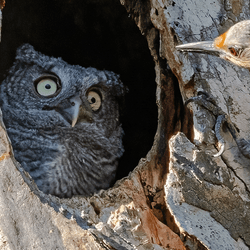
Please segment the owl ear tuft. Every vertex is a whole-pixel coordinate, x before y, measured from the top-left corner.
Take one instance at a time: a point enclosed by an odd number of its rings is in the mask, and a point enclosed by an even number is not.
[[[122,97],[129,92],[128,87],[124,86],[120,78],[120,75],[110,71],[106,71],[105,69],[104,73],[105,72],[107,79],[107,85],[110,85],[111,89],[112,95],[118,97]]]
[[[33,62],[36,58],[37,60],[38,54],[39,53],[35,51],[33,46],[29,44],[24,44],[22,45],[17,49],[16,54],[16,60],[28,62]]]
[[[28,44],[23,44],[17,49],[16,54],[16,62],[23,62],[31,65],[34,64],[44,67],[46,65],[48,68],[52,63],[53,65],[55,59],[51,57],[44,55],[41,53],[36,51],[32,45]],[[58,59],[57,60],[58,62]]]
[[[124,97],[129,91],[128,87],[124,85],[120,79],[118,77],[117,82],[119,83],[114,84],[113,89],[113,91],[112,91],[115,96],[120,97]]]

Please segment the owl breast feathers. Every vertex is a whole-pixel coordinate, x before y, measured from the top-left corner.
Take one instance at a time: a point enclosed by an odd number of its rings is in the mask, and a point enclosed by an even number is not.
[[[61,59],[49,57],[35,51],[31,45],[25,44],[17,50],[16,59],[7,77],[2,83],[0,96],[4,122],[13,147],[15,157],[34,180],[40,190],[47,194],[51,194],[61,197],[71,197],[76,194],[87,196],[101,189],[107,189],[114,181],[119,158],[123,155],[122,139],[123,131],[119,119],[119,99],[123,98],[126,90],[116,74],[109,71],[102,71],[92,68],[84,68],[80,66],[71,66]]]

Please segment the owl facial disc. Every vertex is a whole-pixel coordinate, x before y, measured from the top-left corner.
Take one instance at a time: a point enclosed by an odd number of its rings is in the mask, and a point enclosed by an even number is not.
[[[54,110],[57,112],[73,127],[75,126],[77,122],[85,122],[89,123],[93,122],[93,113],[95,113],[101,108],[102,102],[102,96],[100,92],[96,90],[92,90],[88,92],[86,96],[78,95],[69,98],[64,100],[55,106],[51,106],[45,105],[42,110]]]

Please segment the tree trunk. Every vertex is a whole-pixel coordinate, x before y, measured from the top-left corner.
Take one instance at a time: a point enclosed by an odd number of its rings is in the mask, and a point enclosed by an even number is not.
[[[201,90],[215,97],[218,105],[226,112],[237,127],[241,136],[250,141],[250,100],[249,96],[250,92],[247,82],[250,72],[217,58],[208,55],[186,54],[176,51],[175,45],[203,40],[212,40],[235,23],[249,18],[250,10],[248,1],[214,0],[146,0],[121,0],[128,13],[133,19],[147,40],[150,51],[155,63],[156,81],[156,102],[158,106],[158,127],[153,146],[147,155],[129,175],[116,183],[113,187],[89,198],[77,197],[70,199],[62,199],[40,192],[30,177],[14,158],[4,125],[1,118],[0,141],[0,249],[155,249],[250,249],[250,214],[249,210],[250,202],[249,192],[250,184],[250,161],[242,156],[234,140],[226,128],[222,131],[226,142],[226,149],[222,156],[214,158],[218,146],[214,133],[215,118],[209,111],[195,104],[184,106],[183,102]]]

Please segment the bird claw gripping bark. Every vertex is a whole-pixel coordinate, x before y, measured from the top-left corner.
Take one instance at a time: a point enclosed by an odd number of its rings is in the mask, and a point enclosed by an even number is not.
[[[215,99],[214,97],[209,95],[205,92],[201,91],[200,90],[196,96],[189,99],[185,102],[185,105],[190,104],[188,103],[193,102],[199,105],[200,105],[209,111],[212,112],[215,117],[216,117],[215,132],[216,137],[220,145],[220,149],[218,153],[214,155],[214,157],[218,157],[219,156],[224,152],[225,144],[224,137],[223,139],[222,132],[222,128],[224,123],[226,124],[230,132],[237,144],[240,151],[245,157],[250,159],[250,144],[244,138],[240,138],[240,136],[237,130],[230,119],[230,117],[216,104]]]

